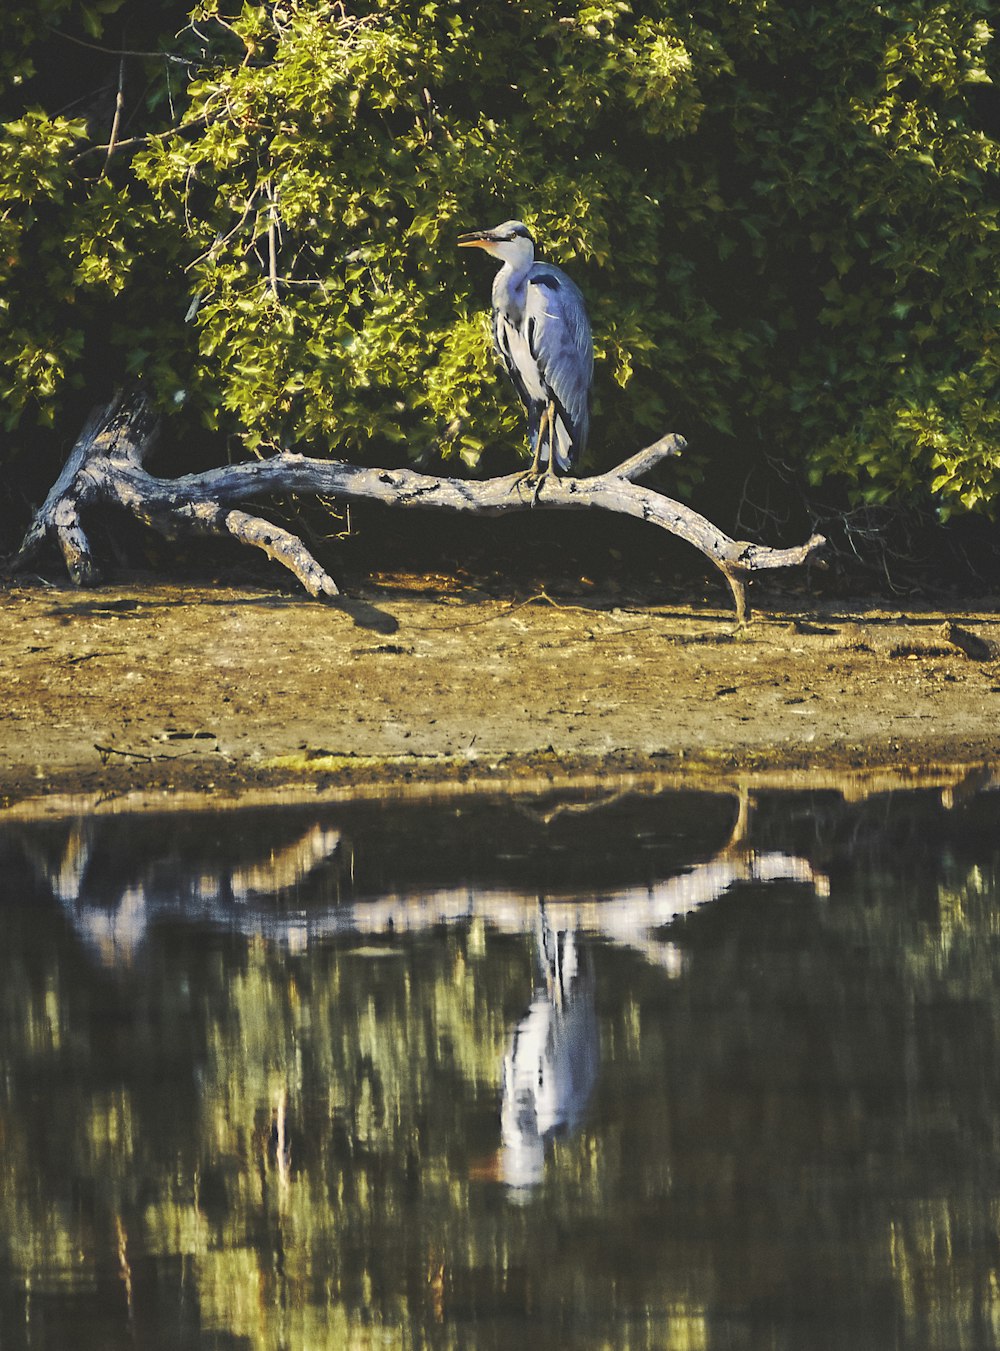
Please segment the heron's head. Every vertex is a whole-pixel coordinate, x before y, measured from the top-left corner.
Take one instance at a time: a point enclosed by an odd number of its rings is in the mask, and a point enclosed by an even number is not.
[[[519,220],[510,220],[490,229],[460,235],[458,241],[459,247],[476,247],[481,248],[517,269],[529,266],[534,258],[534,240],[528,228]]]

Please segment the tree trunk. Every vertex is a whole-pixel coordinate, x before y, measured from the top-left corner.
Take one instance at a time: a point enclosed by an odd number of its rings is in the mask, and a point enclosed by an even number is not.
[[[826,541],[817,534],[797,548],[779,550],[729,538],[698,512],[635,482],[663,459],[681,452],[686,442],[670,433],[609,472],[585,478],[545,476],[542,480],[522,473],[481,481],[434,477],[406,469],[365,468],[339,461],[312,459],[287,451],[271,457],[168,480],[151,476],[143,465],[156,440],[159,423],[143,394],[135,390],[118,395],[88,421],[55,484],[35,517],[11,566],[21,569],[51,536],[59,544],[70,578],[79,585],[94,584],[99,576],[81,520],[81,511],[98,502],[112,502],[170,538],[184,530],[228,536],[261,549],[292,572],[311,596],[337,596],[338,587],[295,534],[238,508],[241,504],[273,494],[319,495],[348,499],[368,498],[391,505],[495,515],[526,510],[576,510],[594,508],[637,517],[685,540],[703,553],[724,574],[734,597],[737,622],[743,625],[749,617],[745,583],[752,572],[800,565],[812,557]]]

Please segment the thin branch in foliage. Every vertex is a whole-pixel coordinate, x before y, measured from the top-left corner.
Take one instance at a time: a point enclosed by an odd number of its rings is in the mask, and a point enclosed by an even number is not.
[[[107,153],[111,148],[119,150],[141,146],[190,130],[202,128],[210,123],[211,118],[205,113],[175,127],[171,127],[159,132],[153,132],[134,137],[119,140],[112,146],[105,144],[94,144],[79,152],[69,160],[70,164],[75,164],[89,155],[102,152]]]
[[[244,47],[246,45],[244,41],[235,30],[231,24],[227,22],[217,13],[204,16],[205,21],[212,21],[222,28],[227,35]],[[192,31],[206,49],[211,46],[211,39],[198,28],[193,19],[180,32]]]
[[[184,267],[184,271],[189,272],[198,264],[211,258],[243,229],[253,212],[257,199],[261,192],[259,184],[254,189],[247,200],[242,215],[235,225],[226,234],[218,236],[211,246],[201,254]]]
[[[300,279],[278,276],[277,281],[281,287],[296,287],[319,290],[325,292],[327,289],[327,283],[321,279]]]
[[[183,195],[183,204],[185,228],[189,236],[195,233],[190,211],[190,201],[191,185],[195,177],[195,170],[193,165],[190,165],[185,175]]]
[[[55,36],[79,46],[121,58],[129,57],[145,59],[160,59],[194,68],[202,63],[189,58],[182,57],[170,52],[111,48],[85,40],[50,26],[49,31]]]
[[[268,217],[267,239],[268,243],[268,272],[269,286],[274,299],[279,299],[278,269],[277,265],[278,245],[278,221],[277,196],[273,182],[269,181],[267,187],[267,194],[270,203]]]
[[[125,104],[124,91],[125,59],[122,55],[119,65],[119,77],[116,95],[115,108],[109,139],[106,158],[99,177],[106,177],[117,144],[120,127]]]

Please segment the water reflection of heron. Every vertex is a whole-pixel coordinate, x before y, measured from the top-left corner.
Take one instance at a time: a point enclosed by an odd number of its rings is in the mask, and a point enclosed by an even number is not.
[[[599,1062],[599,1045],[592,966],[588,954],[581,953],[574,930],[557,931],[550,923],[544,904],[539,904],[537,930],[538,977],[532,1002],[516,1029],[503,1064],[500,1174],[507,1184],[516,1188],[529,1187],[541,1181],[546,1142],[562,1133],[571,1134],[579,1129],[596,1081]]]

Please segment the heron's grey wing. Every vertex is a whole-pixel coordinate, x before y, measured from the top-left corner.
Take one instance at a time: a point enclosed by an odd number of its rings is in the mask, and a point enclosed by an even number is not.
[[[525,344],[515,328],[500,310],[493,310],[493,337],[495,351],[503,362],[509,376],[526,408],[530,408],[532,403],[532,394],[529,388],[528,372],[521,368],[524,364],[523,355],[517,350]],[[523,356],[520,364],[517,356]]]
[[[593,368],[593,351],[590,325],[582,295],[570,278],[558,268],[545,264],[536,264],[529,272],[524,327],[529,348],[566,424],[577,454],[585,448],[589,427],[590,390]]]

